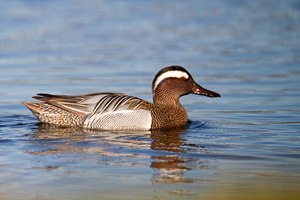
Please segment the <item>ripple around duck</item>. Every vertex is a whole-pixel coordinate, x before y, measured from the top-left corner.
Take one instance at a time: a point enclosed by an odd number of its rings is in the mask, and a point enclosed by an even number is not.
[[[28,115],[7,115],[1,117],[0,122],[2,133],[11,134],[10,131],[14,130],[12,134],[15,134],[18,129],[23,132],[22,136],[26,136],[33,132],[33,138],[41,140],[44,139],[59,142],[59,141],[63,142],[69,140],[79,140],[83,139],[96,143],[101,141],[101,144],[112,145],[119,145],[134,148],[142,147],[142,146],[146,147],[153,143],[157,145],[165,146],[166,150],[170,149],[178,145],[178,148],[181,148],[181,145],[189,146],[189,148],[196,148],[203,147],[203,145],[198,143],[200,141],[205,141],[205,146],[216,147],[223,147],[227,146],[221,143],[214,142],[214,139],[232,136],[229,134],[224,134],[224,129],[231,130],[219,124],[215,124],[210,122],[198,121],[191,121],[188,127],[181,129],[175,129],[166,131],[138,132],[131,132],[127,131],[121,132],[95,131],[83,130],[82,128],[62,127],[47,124],[37,123],[35,118]],[[184,141],[188,138],[188,142]]]
[[[214,160],[229,160],[233,161],[246,160],[269,160],[272,156],[281,157],[285,157],[298,158],[298,154],[273,154],[266,152],[265,155],[258,156],[261,149],[266,150],[266,147],[251,148],[255,146],[255,138],[266,133],[247,130],[241,130],[236,123],[228,123],[209,121],[191,121],[189,126],[183,128],[164,131],[159,131],[131,132],[127,131],[121,132],[97,131],[88,131],[81,128],[61,127],[47,124],[37,123],[35,118],[25,115],[11,115],[9,116],[3,116],[0,121],[2,136],[0,143],[5,144],[9,144],[18,141],[23,141],[25,151],[33,155],[74,154],[84,153],[87,154],[95,153],[103,157],[111,157],[112,159],[107,164],[115,164],[116,159],[122,159],[124,163],[130,164],[132,158],[146,158],[153,157],[156,163],[161,163],[169,162],[173,163],[184,162],[178,166],[174,165],[180,168],[184,165],[191,169],[195,168],[194,164],[201,160],[205,160],[205,163],[214,163]],[[250,139],[254,144],[245,142]],[[22,134],[16,133],[19,129]],[[170,161],[170,156],[175,158]],[[10,133],[9,129],[15,131]],[[154,164],[156,167],[161,165]]]
[[[4,127],[11,128],[15,128],[27,126],[32,126],[32,122],[36,121],[37,120],[33,117],[28,115],[18,115],[14,114],[12,115],[8,115],[0,116],[0,128]]]
[[[234,135],[235,128],[234,127],[224,126],[224,124],[212,122],[200,121],[192,121],[188,128],[188,132],[190,136],[190,138],[192,138],[196,140],[209,140],[214,141],[214,139],[219,139],[223,137],[229,137],[233,135]]]
[[[189,128],[192,129],[207,128],[209,128],[213,126],[214,125],[208,122],[202,121],[190,121],[189,124]]]
[[[234,161],[243,160],[267,160],[272,158],[269,155],[260,153],[262,147],[265,151],[265,147],[256,146],[258,141],[261,141],[257,139],[261,137],[265,134],[267,138],[268,134],[264,131],[248,130],[243,130],[236,123],[220,122],[215,123],[214,121],[208,122],[196,121],[192,121],[189,128],[183,138],[184,143],[182,144],[182,148],[187,155],[185,156],[199,156],[205,159],[230,160]]]
[[[3,145],[12,145],[14,142],[14,140],[10,139],[5,139],[0,137],[0,144]]]

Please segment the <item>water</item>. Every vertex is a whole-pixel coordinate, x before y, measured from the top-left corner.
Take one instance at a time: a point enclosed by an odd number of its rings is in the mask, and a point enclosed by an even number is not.
[[[149,2],[135,1],[39,1],[1,1],[0,25],[0,199],[6,199],[171,199],[297,199],[300,194],[300,136],[299,132],[300,118],[300,67],[300,2],[295,0],[279,1],[171,1],[153,1]],[[179,130],[148,132],[89,132],[72,128],[61,128],[38,123],[34,116],[20,103],[39,92],[62,94],[80,94],[105,91],[122,92],[140,97],[151,101],[151,80],[160,68],[174,64],[185,65],[198,83],[221,94],[221,98],[214,99],[191,95],[181,98],[192,122],[188,127]]]

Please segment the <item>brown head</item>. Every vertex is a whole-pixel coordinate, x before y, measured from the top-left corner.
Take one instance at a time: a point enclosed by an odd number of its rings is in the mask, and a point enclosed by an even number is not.
[[[153,101],[155,104],[174,105],[179,105],[179,97],[189,94],[193,94],[202,95],[210,97],[220,97],[220,94],[206,89],[202,87],[194,81],[190,73],[184,68],[180,66],[171,66],[164,68],[157,73],[152,83],[152,87]]]

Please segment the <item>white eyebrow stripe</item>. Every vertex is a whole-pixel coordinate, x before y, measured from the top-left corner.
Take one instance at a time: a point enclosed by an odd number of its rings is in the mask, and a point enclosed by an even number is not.
[[[159,85],[161,81],[167,78],[182,78],[182,77],[186,79],[190,78],[189,77],[189,76],[186,72],[180,71],[168,71],[158,76],[156,80],[154,85],[154,89]]]

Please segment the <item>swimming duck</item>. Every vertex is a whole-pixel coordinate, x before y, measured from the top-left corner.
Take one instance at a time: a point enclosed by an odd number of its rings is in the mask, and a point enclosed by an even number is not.
[[[171,66],[161,69],[156,75],[152,83],[153,104],[137,97],[131,96],[121,93],[95,93],[76,96],[56,95],[40,93],[32,97],[42,102],[34,103],[25,102],[23,103],[41,122],[66,126],[76,126],[89,129],[112,130],[152,130],[173,128],[183,126],[188,123],[188,116],[186,111],[179,101],[180,97],[189,94],[193,94],[202,95],[210,97],[220,97],[220,94],[206,89],[197,84],[189,72],[184,68],[180,66]]]

